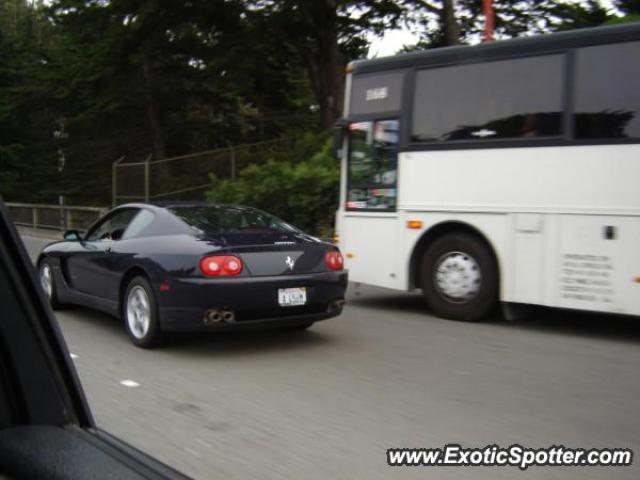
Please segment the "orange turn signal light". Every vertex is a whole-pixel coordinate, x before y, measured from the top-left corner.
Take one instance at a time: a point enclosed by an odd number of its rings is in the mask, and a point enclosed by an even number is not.
[[[332,240],[334,244],[338,244],[340,240],[340,236],[338,234],[334,234],[332,238]]]
[[[354,254],[350,252],[347,252],[345,256],[350,259],[354,257]]]
[[[423,222],[418,220],[408,220],[407,223],[407,228],[412,229],[418,229],[422,228],[423,224]]]

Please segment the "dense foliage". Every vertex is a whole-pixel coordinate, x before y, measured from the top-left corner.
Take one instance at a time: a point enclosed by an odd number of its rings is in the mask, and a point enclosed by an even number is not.
[[[54,203],[63,194],[69,203],[107,205],[110,199],[112,162],[124,156],[129,160],[158,159],[229,146],[296,135],[303,136],[298,149],[267,153],[272,162],[246,169],[235,186],[221,178],[212,196],[263,206],[303,226],[326,223],[335,208],[338,166],[325,149],[326,130],[341,113],[345,64],[352,59],[365,57],[371,37],[396,26],[420,32],[421,40],[413,49],[479,41],[483,27],[482,0],[191,0],[183,2],[143,0],[0,0],[0,192],[6,200]],[[576,2],[556,0],[495,0],[497,38],[603,24],[640,13],[638,0],[616,0],[612,11],[595,0]],[[282,188],[273,189],[277,177]],[[291,201],[281,199],[285,190]]]
[[[276,148],[269,152],[266,163],[253,164],[242,170],[236,180],[211,178],[213,185],[207,196],[209,200],[221,203],[233,203],[249,205],[274,213],[303,230],[323,236],[327,236],[332,228],[338,198],[339,170],[337,163],[331,151],[331,142],[326,135],[307,134],[286,148]]]

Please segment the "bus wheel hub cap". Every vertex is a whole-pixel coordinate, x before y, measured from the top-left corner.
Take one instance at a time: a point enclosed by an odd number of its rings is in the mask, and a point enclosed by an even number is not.
[[[460,252],[448,252],[440,257],[436,263],[436,267],[434,277],[434,284],[439,293],[451,301],[458,303],[468,302],[476,296],[481,286],[481,271],[475,259],[466,253]]]

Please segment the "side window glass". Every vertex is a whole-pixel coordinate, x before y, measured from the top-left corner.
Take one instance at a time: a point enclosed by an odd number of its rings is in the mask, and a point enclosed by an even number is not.
[[[118,211],[106,218],[89,232],[86,238],[87,241],[112,240],[119,240],[122,236],[127,227],[133,218],[135,217],[139,210],[135,209],[125,209],[127,210]]]
[[[382,209],[387,210],[394,209],[396,205],[397,167],[399,132],[399,121],[394,119],[371,122],[351,123],[350,131],[347,205],[347,209]]]
[[[640,77],[640,42],[623,43],[582,48],[577,51],[574,117],[574,133],[576,138],[581,139],[631,138],[640,138],[640,89],[637,82]]]
[[[91,229],[88,233],[86,237],[86,241],[96,241],[103,237],[110,229],[110,216],[98,224]]]
[[[546,56],[486,62],[477,64],[459,65],[422,70],[416,73],[415,100],[411,138],[415,142],[481,141],[486,140],[560,136],[562,131],[564,61],[563,54]]]
[[[124,233],[121,239],[129,239],[138,237],[153,220],[155,216],[152,212],[142,209],[133,219],[129,224]]]

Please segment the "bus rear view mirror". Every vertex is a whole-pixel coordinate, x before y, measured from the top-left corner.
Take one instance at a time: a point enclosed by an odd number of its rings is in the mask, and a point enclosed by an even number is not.
[[[342,118],[336,121],[334,125],[333,134],[333,144],[332,148],[333,154],[336,158],[340,158],[341,149],[342,149],[345,137],[345,132],[347,128],[348,124],[347,120]]]

